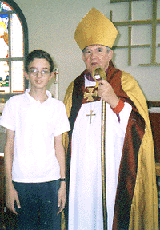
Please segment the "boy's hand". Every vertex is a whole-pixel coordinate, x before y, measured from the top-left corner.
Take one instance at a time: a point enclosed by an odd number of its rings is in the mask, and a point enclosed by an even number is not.
[[[6,207],[10,209],[9,210],[16,214],[17,216],[18,214],[15,210],[14,204],[16,200],[17,206],[19,208],[21,208],[20,203],[18,198],[18,194],[13,185],[14,184],[7,186],[6,187]]]
[[[63,212],[61,211],[65,208],[66,200],[66,182],[65,181],[61,181],[61,185],[58,192],[58,204],[59,210],[57,214],[57,215],[61,212]]]

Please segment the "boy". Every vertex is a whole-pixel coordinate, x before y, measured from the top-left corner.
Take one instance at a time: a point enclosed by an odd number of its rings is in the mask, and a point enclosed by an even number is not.
[[[70,128],[63,103],[51,97],[50,92],[46,90],[47,83],[53,76],[54,63],[49,54],[41,50],[34,50],[27,56],[25,66],[25,75],[30,83],[30,89],[21,95],[15,96],[9,99],[3,111],[1,123],[6,129],[7,139],[5,147],[5,163],[6,185],[6,206],[18,216],[18,229],[26,230],[33,229],[61,229],[61,211],[65,208],[66,196],[65,171],[65,155],[62,143],[62,133],[69,131]]]

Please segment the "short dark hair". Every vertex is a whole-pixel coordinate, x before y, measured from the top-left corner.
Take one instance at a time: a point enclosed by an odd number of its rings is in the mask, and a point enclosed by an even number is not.
[[[28,54],[25,61],[25,71],[28,73],[29,70],[28,69],[29,64],[36,58],[42,59],[46,59],[46,61],[48,61],[50,65],[50,72],[53,72],[54,68],[54,63],[50,55],[50,54],[45,51],[41,50],[34,50]]]

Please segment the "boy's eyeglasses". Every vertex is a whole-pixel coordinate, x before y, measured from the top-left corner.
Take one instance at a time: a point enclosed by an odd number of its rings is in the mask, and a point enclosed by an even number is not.
[[[50,72],[46,70],[42,70],[41,72],[36,69],[30,69],[29,71],[30,75],[34,76],[38,76],[39,73],[41,73],[41,76],[44,77],[48,76],[50,73]]]

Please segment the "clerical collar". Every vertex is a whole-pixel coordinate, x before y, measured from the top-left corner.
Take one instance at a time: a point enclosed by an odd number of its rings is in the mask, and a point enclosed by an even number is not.
[[[87,72],[85,75],[86,78],[90,81],[95,81],[91,74],[92,73]],[[100,78],[96,78],[96,76],[94,77],[98,80],[100,80]],[[106,72],[107,75],[107,70],[109,69],[106,69],[105,73]],[[98,74],[97,76],[99,76]]]

